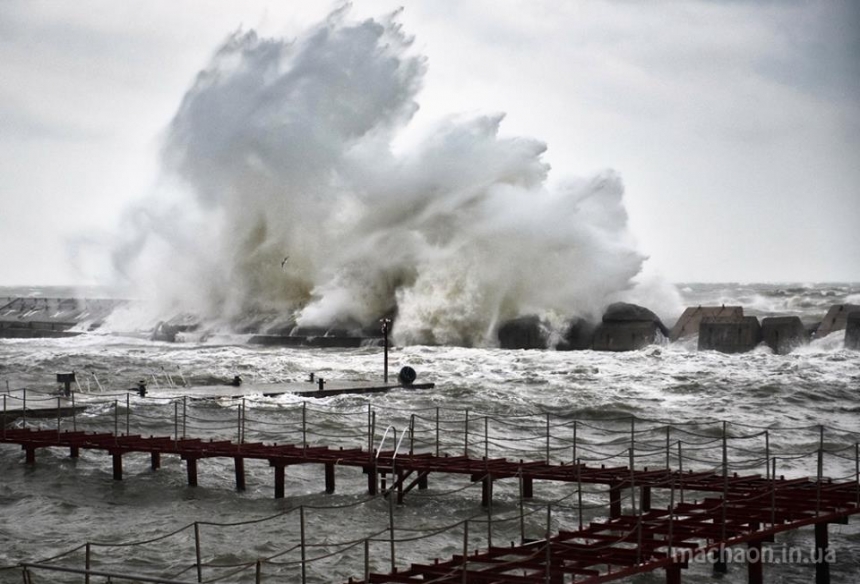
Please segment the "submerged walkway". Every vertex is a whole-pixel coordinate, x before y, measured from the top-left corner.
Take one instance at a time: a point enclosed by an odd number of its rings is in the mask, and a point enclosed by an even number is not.
[[[324,464],[324,490],[334,492],[337,466],[359,467],[367,474],[369,494],[383,492],[402,503],[409,490],[426,488],[431,474],[466,475],[474,482],[482,482],[482,505],[492,506],[493,482],[505,479],[519,480],[521,499],[532,499],[534,480],[571,483],[586,484],[608,486],[606,519],[581,526],[552,535],[548,526],[545,539],[504,548],[490,546],[485,550],[468,553],[468,526],[464,539],[464,553],[447,560],[411,566],[388,574],[365,573],[364,583],[470,582],[474,583],[605,582],[664,568],[668,584],[680,582],[681,569],[715,551],[746,544],[749,554],[748,571],[750,584],[762,583],[762,543],[772,541],[775,534],[814,524],[818,557],[816,583],[828,582],[827,524],[846,523],[849,517],[860,512],[860,481],[832,481],[822,477],[819,465],[818,479],[786,479],[756,475],[738,476],[724,463],[721,472],[702,472],[595,465],[432,454],[399,453],[400,443],[392,450],[236,442],[229,440],[206,440],[174,436],[150,437],[52,429],[4,428],[0,443],[19,445],[25,451],[27,464],[35,464],[37,450],[44,448],[68,448],[72,457],[78,457],[81,449],[101,450],[112,457],[113,479],[123,479],[122,457],[133,452],[150,454],[152,470],[159,469],[163,455],[176,455],[186,462],[188,485],[197,485],[198,459],[225,458],[234,460],[237,489],[245,489],[245,459],[266,460],[274,470],[274,497],[285,497],[285,468],[300,464]],[[704,497],[690,503],[684,493],[705,493]],[[652,499],[658,490],[665,507],[652,506]],[[725,568],[724,558],[716,557],[715,569]],[[622,509],[624,489],[629,499]]]

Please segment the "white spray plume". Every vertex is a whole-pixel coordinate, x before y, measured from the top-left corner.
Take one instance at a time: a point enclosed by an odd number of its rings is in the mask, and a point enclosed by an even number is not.
[[[139,212],[127,244],[117,251],[123,267],[155,299],[162,318],[186,311],[206,320],[235,326],[274,316],[303,325],[370,325],[385,314],[397,313],[394,336],[399,343],[492,344],[498,323],[523,314],[595,317],[604,306],[628,291],[643,262],[628,232],[621,180],[611,171],[588,180],[571,180],[552,190],[547,185],[548,165],[541,160],[546,145],[533,139],[499,137],[503,115],[451,117],[439,123],[422,142],[396,155],[390,145],[413,117],[426,66],[395,19],[350,22],[346,8],[292,42],[260,38],[253,32],[233,34],[199,75],[170,125],[163,154],[167,176],[177,179],[165,205]]]

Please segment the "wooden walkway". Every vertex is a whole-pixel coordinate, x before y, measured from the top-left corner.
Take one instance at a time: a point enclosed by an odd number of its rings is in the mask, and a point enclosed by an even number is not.
[[[34,465],[38,448],[68,448],[75,458],[82,448],[104,451],[113,457],[113,479],[122,480],[122,456],[132,452],[150,453],[153,470],[160,467],[162,455],[176,455],[186,461],[188,484],[197,485],[197,461],[204,458],[233,458],[237,489],[245,489],[245,459],[267,460],[274,471],[274,497],[285,497],[285,467],[300,464],[324,464],[324,491],[334,492],[337,466],[360,467],[368,476],[368,493],[384,492],[402,502],[411,488],[426,488],[429,474],[460,474],[482,483],[482,504],[491,505],[494,480],[519,479],[523,499],[532,498],[534,480],[608,486],[608,518],[571,531],[565,530],[539,541],[505,548],[494,547],[430,564],[413,564],[409,569],[385,574],[370,574],[365,583],[469,582],[474,583],[590,583],[606,582],[664,568],[668,584],[680,582],[681,569],[705,554],[744,544],[760,553],[764,542],[772,541],[773,535],[814,524],[817,550],[827,550],[827,524],[846,523],[849,517],[860,512],[860,482],[801,479],[788,480],[707,472],[683,472],[666,469],[653,470],[522,461],[402,453],[271,444],[79,432],[4,428],[0,443],[16,444],[26,451],[26,462]],[[762,561],[748,561],[749,583],[762,583]],[[816,583],[829,582],[829,565],[824,560],[816,564]],[[652,493],[660,489],[666,508],[652,508]],[[631,493],[629,509],[622,509],[622,493],[627,488]],[[684,493],[704,493],[704,497],[694,502],[684,501]],[[715,568],[725,565],[718,560]]]

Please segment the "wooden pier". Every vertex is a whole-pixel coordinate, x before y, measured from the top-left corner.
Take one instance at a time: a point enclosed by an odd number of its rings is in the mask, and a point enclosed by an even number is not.
[[[308,402],[288,406],[302,422],[294,428],[278,427],[277,436],[299,436],[302,440],[289,444],[246,440],[246,434],[262,435],[246,428],[245,405],[237,407],[236,432],[231,440],[221,437],[194,438],[186,436],[184,409],[189,406],[188,397],[167,404],[173,411],[173,435],[145,436],[130,433],[130,400],[122,414],[115,400],[113,432],[78,430],[74,417],[51,428],[3,428],[0,442],[21,447],[27,464],[36,464],[39,449],[61,448],[78,458],[82,448],[110,455],[113,480],[123,480],[123,457],[140,453],[149,456],[152,470],[157,471],[166,455],[182,459],[189,487],[198,485],[199,460],[219,458],[233,463],[236,490],[246,490],[246,460],[260,460],[269,463],[275,498],[287,498],[286,478],[290,467],[309,464],[322,466],[319,491],[336,492],[338,468],[358,468],[364,472],[369,500],[385,496],[391,505],[408,505],[410,491],[427,489],[430,481],[441,476],[461,476],[479,491],[488,531],[485,548],[470,546],[469,519],[445,529],[463,532],[463,553],[396,568],[393,512],[390,527],[391,571],[383,574],[370,570],[368,539],[365,543],[365,572],[355,583],[444,583],[597,584],[661,569],[668,584],[680,583],[684,569],[694,563],[709,562],[717,572],[726,570],[730,552],[742,549],[747,556],[746,569],[750,584],[762,584],[767,546],[779,534],[807,527],[814,528],[816,584],[829,583],[828,524],[844,524],[860,511],[860,445],[852,439],[845,447],[829,446],[831,455],[854,467],[839,479],[824,477],[825,428],[809,427],[819,441],[815,477],[785,478],[776,474],[777,460],[770,444],[771,429],[731,433],[726,422],[700,433],[695,426],[649,426],[633,418],[606,431],[616,445],[618,433],[628,433],[627,464],[597,452],[589,463],[579,458],[594,446],[593,436],[582,442],[590,423],[565,421],[553,426],[549,417],[492,419],[502,429],[490,432],[491,416],[476,417],[467,410],[450,424],[462,424],[462,454],[450,452],[455,433],[446,429],[438,407],[430,418],[414,413],[408,418],[408,428],[398,435],[390,423],[384,432],[377,432],[376,414],[368,403],[366,428],[355,428],[352,445],[325,445],[312,436],[314,425],[309,417],[325,410],[308,408]],[[546,530],[540,538],[528,538],[523,530],[519,543],[499,547],[491,541],[494,485],[513,481],[518,488],[521,523],[524,505],[543,505],[535,501],[535,483],[548,481],[576,486],[578,517],[553,529],[552,502],[546,504]],[[545,455],[521,459],[495,455],[489,445],[511,434],[512,423],[533,430],[543,418],[544,433],[534,433],[534,445]],[[733,440],[739,451],[763,461],[764,475],[734,471],[730,454]],[[586,486],[603,501],[603,511],[584,520],[582,496]],[[681,465],[707,456],[706,450],[714,455],[705,469],[691,469]],[[55,569],[48,564],[26,563],[25,570]],[[764,452],[754,452],[749,441],[763,439]],[[197,551],[198,582],[202,581],[203,560]],[[682,455],[682,443],[695,451],[694,458]],[[573,431],[569,442],[558,437],[560,431]],[[641,464],[642,456],[652,456],[653,464]],[[744,460],[736,460],[736,468],[750,468]],[[264,562],[257,559],[258,583]],[[473,431],[476,424],[483,425],[483,436]],[[673,432],[689,441],[671,441]],[[642,438],[653,433],[660,443]],[[432,442],[420,439],[433,434]],[[91,575],[106,572],[79,571]],[[66,566],[57,570],[80,570]]]
[[[367,583],[475,582],[526,583],[575,581],[585,583],[605,582],[664,568],[668,584],[680,582],[681,571],[696,557],[743,544],[758,549],[777,534],[813,524],[816,528],[816,548],[827,550],[827,524],[846,523],[849,517],[860,512],[860,483],[799,479],[791,480],[701,472],[595,467],[583,464],[569,465],[496,459],[443,456],[330,448],[195,439],[29,429],[5,429],[0,442],[19,445],[26,453],[26,462],[34,465],[38,448],[67,448],[73,458],[83,449],[101,450],[112,456],[113,479],[123,480],[122,456],[134,452],[149,453],[153,470],[159,469],[163,455],[179,456],[186,463],[188,486],[197,486],[198,461],[207,458],[225,458],[234,460],[237,490],[245,490],[245,459],[267,460],[274,471],[274,497],[285,497],[285,472],[290,465],[323,464],[325,492],[335,492],[335,467],[360,467],[368,475],[368,493],[377,494],[380,476],[388,474],[392,482],[385,492],[400,503],[413,487],[425,488],[430,474],[460,474],[482,483],[482,505],[491,505],[493,481],[508,479],[520,480],[522,498],[532,498],[534,480],[608,486],[608,519],[549,536],[545,540],[508,547],[495,547],[431,564],[413,564],[409,569],[385,574],[371,574]],[[665,508],[651,508],[652,494],[655,489],[670,493],[670,504]],[[621,491],[637,490],[632,512],[622,513]],[[761,584],[762,562],[749,563],[749,583]],[[703,493],[703,498],[695,502],[681,502],[680,493]],[[828,582],[827,563],[818,566],[817,582]]]

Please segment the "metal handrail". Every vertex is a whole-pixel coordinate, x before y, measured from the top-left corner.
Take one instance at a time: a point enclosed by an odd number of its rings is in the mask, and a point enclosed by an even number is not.
[[[389,431],[393,431],[393,439],[396,444],[397,438],[397,430],[393,425],[389,425],[386,429],[380,441],[379,445],[376,450],[375,458],[373,459],[378,460],[380,454],[383,446],[388,435]],[[395,457],[396,455],[396,447],[395,449]]]

